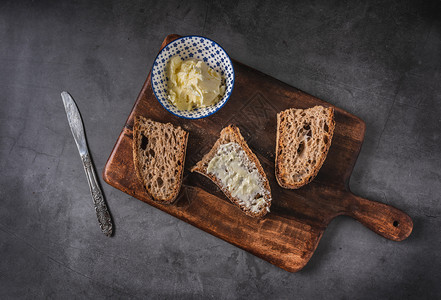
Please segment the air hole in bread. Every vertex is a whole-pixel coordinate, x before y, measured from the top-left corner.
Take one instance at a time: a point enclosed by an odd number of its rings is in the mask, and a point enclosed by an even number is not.
[[[149,149],[149,154],[153,159],[155,157],[155,153],[153,149]]]
[[[148,143],[148,139],[145,135],[141,134],[141,146],[140,146],[142,150],[146,150],[147,145]]]
[[[328,142],[328,136],[324,136],[324,138],[323,139],[325,144],[329,143]]]
[[[297,150],[297,154],[300,155],[303,153],[305,147],[303,142],[301,142],[298,147]]]
[[[162,178],[158,177],[157,179],[157,183],[160,188],[163,184],[163,182]]]
[[[325,132],[329,132],[329,125],[328,127],[327,123],[325,123],[323,129],[324,127]]]
[[[180,167],[181,164],[181,161],[179,160],[178,159],[177,163]]]

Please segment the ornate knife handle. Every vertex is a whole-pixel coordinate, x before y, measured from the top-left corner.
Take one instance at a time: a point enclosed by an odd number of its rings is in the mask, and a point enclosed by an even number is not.
[[[101,190],[98,184],[92,162],[90,158],[89,153],[81,156],[87,178],[94,204],[96,213],[100,227],[103,233],[108,236],[112,236],[113,227],[111,218]]]

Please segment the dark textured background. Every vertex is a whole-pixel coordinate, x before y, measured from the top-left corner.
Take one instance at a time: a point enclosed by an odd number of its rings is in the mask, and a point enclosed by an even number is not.
[[[335,1],[270,2],[260,1],[121,1],[0,1],[0,298],[151,298],[177,297],[196,298],[281,298],[312,299],[435,298],[441,296],[441,208],[440,204],[441,184],[441,25],[440,2],[420,1],[367,1],[363,3]],[[204,35],[219,42],[233,58],[361,117],[367,124],[366,138],[350,184],[356,194],[393,205],[407,212],[414,219],[414,231],[407,240],[397,243],[382,238],[350,218],[339,217],[331,223],[309,264],[299,273],[291,274],[143,203],[101,182],[116,225],[116,235],[109,239],[99,231],[83,169],[68,125],[60,96],[62,90],[70,90],[81,110],[95,164],[100,173],[141,88],[163,39],[169,33]]]

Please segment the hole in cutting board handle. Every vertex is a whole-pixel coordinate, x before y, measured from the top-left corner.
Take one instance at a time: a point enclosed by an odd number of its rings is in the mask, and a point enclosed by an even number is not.
[[[394,227],[398,227],[399,226],[399,222],[395,220],[393,223],[393,225]]]

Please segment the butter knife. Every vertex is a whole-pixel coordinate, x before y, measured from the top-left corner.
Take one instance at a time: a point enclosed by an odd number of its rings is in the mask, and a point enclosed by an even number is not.
[[[89,154],[81,116],[75,103],[69,93],[63,91],[61,94],[70,127],[82,160],[89,186],[99,224],[102,231],[106,236],[111,236],[113,231],[112,219],[110,215],[101,190],[98,183],[94,169],[94,166]]]

